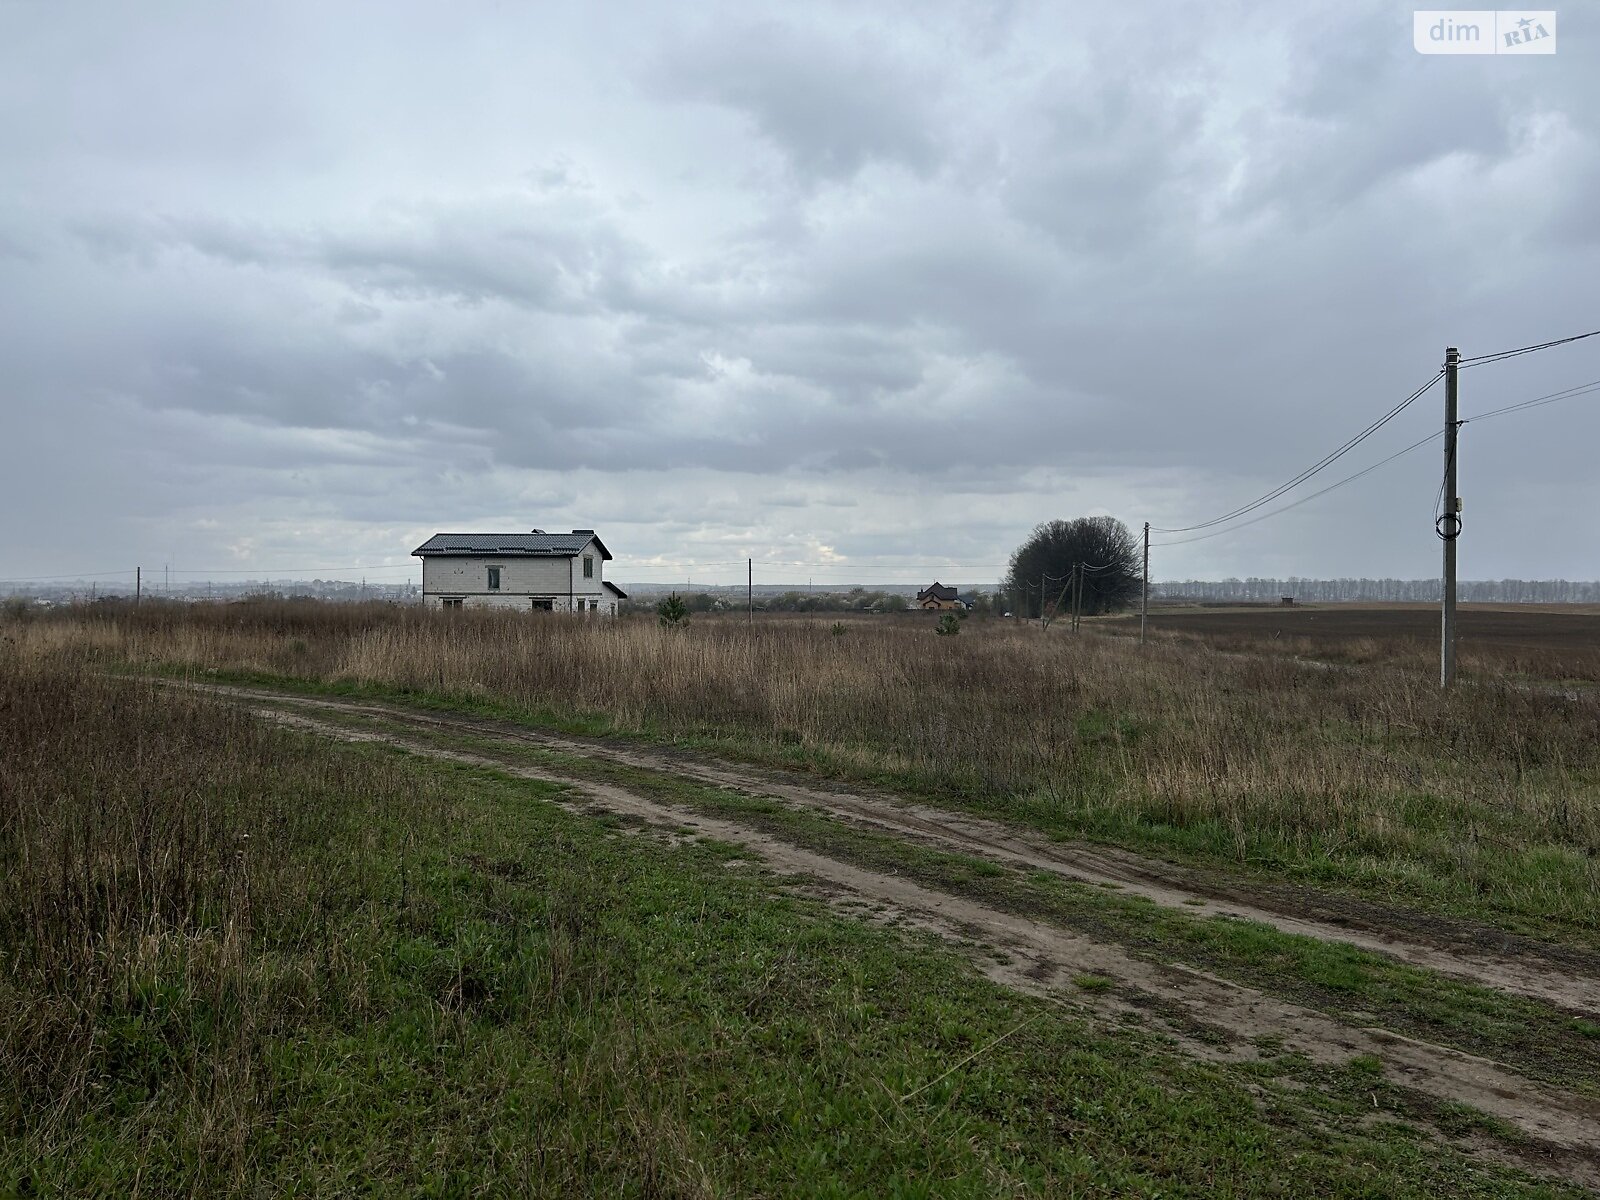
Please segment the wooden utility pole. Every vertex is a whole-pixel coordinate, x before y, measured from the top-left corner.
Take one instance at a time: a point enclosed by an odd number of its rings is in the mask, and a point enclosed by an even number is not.
[[[1040,594],[1040,611],[1039,616],[1042,629],[1046,627],[1045,596],[1046,594],[1046,574],[1041,571]]]
[[[1074,563],[1072,631],[1075,633],[1079,632],[1082,607],[1083,575],[1083,563]]]
[[[1145,644],[1147,620],[1148,614],[1149,582],[1149,523],[1145,522],[1143,528],[1143,556],[1142,589],[1140,624],[1140,645]]]
[[[1456,663],[1455,646],[1457,563],[1456,542],[1461,530],[1461,505],[1457,490],[1458,399],[1459,349],[1451,346],[1446,350],[1445,371],[1445,442],[1444,511],[1436,520],[1436,530],[1443,542],[1441,648],[1441,687],[1449,687],[1454,683]]]
[[[142,600],[142,567],[136,567],[136,585],[135,604],[137,608]]]

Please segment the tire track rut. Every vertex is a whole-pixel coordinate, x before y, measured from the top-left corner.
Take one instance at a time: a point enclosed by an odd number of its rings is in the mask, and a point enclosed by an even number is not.
[[[302,700],[270,692],[214,688],[245,704],[260,716],[338,740],[389,745],[426,757],[484,767],[512,776],[562,784],[578,798],[610,812],[737,845],[775,872],[815,879],[836,900],[844,896],[894,909],[910,923],[968,949],[974,941],[1002,948],[1010,958],[1002,962],[982,953],[973,957],[987,975],[1010,988],[1057,997],[1070,993],[1075,975],[1106,975],[1123,985],[1123,996],[1096,996],[1096,1007],[1147,1009],[1137,1002],[1141,996],[1157,1001],[1157,1012],[1177,1012],[1193,1027],[1221,1030],[1235,1043],[1226,1050],[1191,1042],[1192,1051],[1219,1058],[1254,1058],[1253,1039],[1271,1035],[1315,1062],[1337,1066],[1358,1055],[1373,1055],[1385,1064],[1388,1079],[1442,1102],[1468,1104],[1507,1123],[1529,1138],[1524,1164],[1590,1186],[1600,1185],[1600,1102],[1526,1079],[1488,1059],[1377,1029],[1348,1026],[1323,1014],[1184,965],[1151,963],[1082,934],[818,853],[730,819],[706,815],[602,782],[563,775],[558,769],[520,765],[406,736],[402,731],[356,729],[283,707]],[[395,717],[388,707],[317,699],[306,707]],[[586,754],[588,747],[552,736],[548,744]],[[469,728],[430,716],[413,724]],[[471,723],[473,733],[486,733],[481,723]],[[1188,1042],[1182,1021],[1176,1030]]]
[[[1501,932],[1477,929],[1466,935],[1446,922],[1427,921],[1433,940],[1383,920],[1375,909],[1352,902],[1336,907],[1298,896],[1290,904],[1272,903],[1282,899],[1205,879],[1197,873],[1109,848],[1049,840],[1004,823],[879,794],[875,795],[795,783],[765,772],[666,751],[554,734],[497,721],[426,713],[386,704],[310,697],[225,685],[193,685],[243,697],[367,715],[417,726],[491,737],[632,767],[675,774],[704,784],[772,797],[924,844],[1017,867],[1047,871],[1085,884],[1106,885],[1197,917],[1222,916],[1261,922],[1285,933],[1356,946],[1414,966],[1504,992],[1540,1000],[1579,1014],[1592,1014],[1600,1003],[1600,959]],[[1488,948],[1496,943],[1510,945],[1510,954]]]

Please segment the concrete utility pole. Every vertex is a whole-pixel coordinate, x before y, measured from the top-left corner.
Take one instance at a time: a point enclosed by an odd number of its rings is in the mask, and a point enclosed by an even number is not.
[[[1436,530],[1443,542],[1442,614],[1441,633],[1441,687],[1449,687],[1454,683],[1456,663],[1455,646],[1457,561],[1456,542],[1461,530],[1461,502],[1457,492],[1458,396],[1459,350],[1455,346],[1446,349],[1444,511],[1437,519]]]
[[[136,583],[135,604],[137,608],[142,598],[142,567],[136,567]]]
[[[1082,563],[1074,563],[1074,574],[1072,630],[1076,634],[1080,629],[1084,575]]]
[[[1145,522],[1143,528],[1143,574],[1140,625],[1140,645],[1145,644],[1147,620],[1148,614],[1149,582],[1149,523]]]
[[[747,558],[747,628],[753,628],[753,558]]]
[[[1047,628],[1045,610],[1046,580],[1046,574],[1041,571],[1040,598],[1040,611],[1039,616],[1041,623],[1041,628]]]

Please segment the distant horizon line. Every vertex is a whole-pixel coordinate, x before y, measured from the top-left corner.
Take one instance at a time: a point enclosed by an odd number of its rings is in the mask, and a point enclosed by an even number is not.
[[[245,579],[196,579],[169,585],[157,577],[145,580],[142,590],[148,593],[218,587],[234,590],[256,586],[276,587],[316,585],[379,588],[421,587],[418,579],[392,580],[264,575]],[[1439,583],[1438,576],[1350,575],[1301,576],[1234,575],[1218,577],[1150,579],[1150,587],[1246,585],[1254,583],[1274,584],[1379,583],[1418,584]],[[0,588],[28,587],[39,590],[65,590],[89,588],[110,592],[134,592],[134,581],[96,579],[92,576],[75,577],[0,577]],[[928,585],[912,581],[864,578],[822,581],[815,580],[757,581],[753,585],[757,590],[774,589],[824,591],[871,587],[920,588]],[[743,591],[750,585],[744,580],[696,583],[690,579],[618,579],[618,584],[635,587],[686,587]],[[1503,583],[1600,585],[1600,578],[1571,578],[1556,576],[1489,576],[1459,581],[1463,584],[1488,584]],[[947,585],[993,589],[998,580],[964,581],[952,578]]]

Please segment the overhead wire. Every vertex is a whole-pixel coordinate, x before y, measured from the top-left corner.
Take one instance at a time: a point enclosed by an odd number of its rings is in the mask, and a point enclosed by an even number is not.
[[[1152,525],[1152,530],[1164,533],[1185,533],[1214,527],[1245,515],[1267,504],[1308,480],[1343,457],[1391,421],[1434,386],[1446,372],[1441,368],[1435,375],[1376,420],[1311,466],[1259,498],[1210,520],[1185,527],[1160,527]]]
[[[636,570],[664,567],[706,568],[751,565],[805,568],[813,572],[856,572],[862,570],[933,570],[962,569],[1004,571],[1008,564],[952,562],[918,563],[860,560],[852,562],[739,558],[732,560],[675,560],[640,564]],[[1370,437],[1438,382],[1445,372],[1441,371],[1419,389],[1316,464],[1256,500],[1209,521],[1186,527],[1150,527],[1155,532],[1182,533],[1212,528],[1244,516],[1316,475]],[[192,578],[225,575],[257,576],[318,575],[340,571],[415,571],[410,562],[309,567],[299,566],[268,568],[162,568],[169,574]],[[1152,543],[1152,548],[1186,544],[1229,533],[1290,510],[1355,481],[1439,436],[1437,431],[1331,486],[1247,521],[1197,537]],[[1490,419],[1600,392],[1600,380],[1593,380],[1461,419],[1459,425]],[[1600,335],[1598,330],[1555,340],[1460,360],[1463,366],[1488,364]],[[37,583],[115,578],[138,574],[134,567],[86,572],[3,577],[7,583]],[[1439,518],[1445,485],[1442,480],[1434,505],[1435,521]],[[1115,564],[1082,564],[1084,570],[1093,572],[1111,569]],[[1069,577],[1050,577],[1050,582],[1061,582]]]
[[[264,578],[291,574],[357,570],[370,571],[403,569],[415,570],[414,565],[407,563],[307,567],[300,566],[265,568],[261,567],[216,569],[210,568],[180,568],[167,565],[156,567],[130,568],[74,574],[31,576],[5,576],[8,581],[34,582],[61,579],[74,580],[119,575],[133,576],[142,568],[150,578],[162,570],[171,576],[248,575]]]
[[[1600,330],[1588,332],[1504,351],[1459,359],[1459,365],[1463,367],[1474,367],[1502,361],[1512,358],[1541,351],[1596,336],[1600,336]]]
[[[1444,471],[1433,508],[1433,515],[1436,526],[1443,513],[1443,500],[1449,477],[1449,470],[1454,461],[1456,448],[1452,447]]]
[[[1152,548],[1185,544],[1223,535],[1288,511],[1357,480],[1373,471],[1439,437],[1442,431],[1435,431],[1374,464],[1323,489],[1260,516],[1199,537],[1151,543]],[[1459,426],[1600,392],[1600,380],[1592,380],[1461,419]],[[1594,334],[1584,334],[1513,351],[1503,352],[1498,356],[1484,356],[1485,360],[1514,356],[1600,334],[1596,330]],[[1436,526],[1440,518],[1448,472],[1448,464],[1436,495],[1433,511]]]
[[[1600,391],[1600,379],[1556,391],[1459,420],[1458,426],[1550,404]],[[1436,528],[1443,514],[1442,507],[1451,463],[1447,462],[1434,505],[1434,517]],[[1562,344],[1558,342],[1546,345]],[[1579,340],[1574,338],[1565,340]]]
[[[128,568],[119,570],[91,572],[72,574],[37,576],[5,576],[3,582],[48,582],[58,580],[90,580],[124,575],[131,576],[136,575],[136,568]]]
[[[1184,533],[1213,528],[1245,516],[1317,475],[1377,432],[1428,391],[1445,375],[1443,369],[1372,423],[1311,466],[1260,497],[1208,521],[1185,527],[1149,527],[1159,533]],[[721,567],[759,564],[770,567],[802,567],[815,571],[980,569],[1006,570],[1006,564],[941,562],[934,564],[863,560],[847,563],[797,560],[747,559],[708,561],[672,561],[640,564],[639,570],[654,567]],[[163,568],[167,573],[188,576],[242,575],[263,577],[348,571],[416,570],[409,562],[336,566],[260,568]],[[1363,470],[1313,494],[1265,514],[1198,537],[1155,543],[1151,547],[1187,544],[1237,530],[1279,514],[1348,484],[1439,436],[1435,432]],[[1462,419],[1459,425],[1493,418],[1600,391],[1600,379]],[[1600,329],[1502,351],[1459,359],[1461,367],[1486,365],[1600,336]],[[114,570],[34,576],[8,576],[4,581],[29,583],[97,579],[138,574],[134,567]],[[1086,571],[1110,570],[1110,565],[1081,564]],[[1443,482],[1435,504],[1436,522],[1444,490]]]
[[[1514,412],[1533,408],[1600,391],[1600,379],[1527,400],[1463,419],[1462,424],[1489,419]]]
[[[1320,490],[1271,511],[1223,529],[1193,537],[1163,542],[1151,542],[1151,548],[1187,544],[1231,533],[1295,508],[1323,496],[1363,477],[1441,436],[1442,431],[1436,430],[1381,460]]]
[[[815,574],[853,574],[865,570],[900,571],[938,571],[954,569],[994,571],[1007,569],[1003,562],[893,561],[862,559],[849,561],[823,560],[784,560],[741,557],[733,560],[634,560],[628,564],[630,570],[639,571],[688,568],[693,569],[746,566],[803,568]],[[236,575],[266,578],[293,576],[305,577],[339,571],[417,571],[415,563],[390,563],[337,566],[283,566],[240,568],[208,568],[146,567],[147,578],[164,571],[174,578]],[[49,582],[59,580],[89,580],[97,578],[136,575],[136,568],[41,575],[0,575],[7,582]]]

